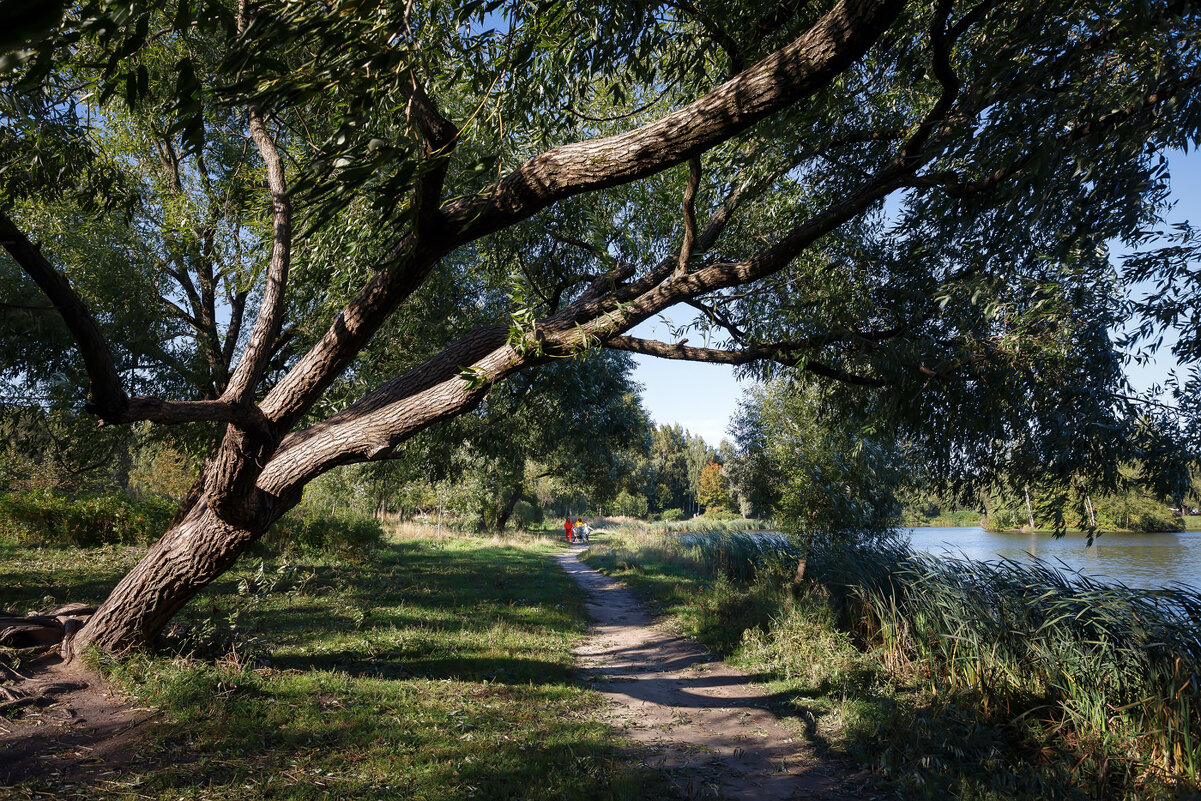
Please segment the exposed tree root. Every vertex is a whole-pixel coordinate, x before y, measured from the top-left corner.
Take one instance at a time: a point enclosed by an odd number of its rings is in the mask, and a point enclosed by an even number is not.
[[[53,703],[53,699],[46,695],[42,694],[40,695],[19,697],[11,701],[0,703],[0,717],[7,718],[13,712],[29,706],[45,707]]]
[[[59,607],[43,614],[34,614],[21,617],[0,617],[0,647],[22,650],[35,649],[44,653],[48,650],[60,650],[65,659],[70,657],[70,641],[95,611],[95,607],[77,603]]]
[[[70,664],[59,658],[56,645],[20,652],[0,651],[0,662],[22,675],[22,679],[0,689],[0,781],[0,797],[7,798],[6,789],[26,779],[51,782],[64,787],[74,784],[88,784],[120,765],[142,756],[143,723],[153,717],[148,710],[135,708],[115,698],[104,679],[78,661]]]

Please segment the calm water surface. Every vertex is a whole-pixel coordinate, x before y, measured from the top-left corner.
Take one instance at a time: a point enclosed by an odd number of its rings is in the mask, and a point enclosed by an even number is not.
[[[1057,540],[1049,534],[993,533],[978,527],[931,527],[907,529],[913,547],[920,551],[960,555],[979,560],[994,560],[1001,556],[1017,561],[1030,561],[1032,555],[1055,566],[1059,560],[1072,569],[1096,579],[1120,582],[1132,587],[1155,588],[1176,582],[1201,590],[1201,532],[1162,534],[1102,534],[1089,548],[1084,535],[1069,535]]]

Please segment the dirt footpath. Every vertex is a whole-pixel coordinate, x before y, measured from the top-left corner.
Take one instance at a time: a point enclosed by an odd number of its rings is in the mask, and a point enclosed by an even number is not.
[[[136,707],[113,698],[104,679],[78,663],[66,664],[56,656],[44,657],[21,671],[29,678],[16,686],[30,703],[19,718],[0,718],[0,798],[5,788],[26,780],[49,781],[59,785],[99,781],[139,755],[143,746],[144,725],[152,716],[150,710]]]
[[[681,794],[688,798],[771,799],[868,799],[844,768],[822,760],[807,743],[786,731],[767,707],[767,696],[744,675],[717,660],[700,646],[657,629],[649,612],[623,584],[590,568],[576,558],[585,549],[577,546],[559,555],[559,563],[587,593],[587,611],[595,622],[575,654],[587,681],[611,701],[611,720],[631,741],[646,746],[644,763],[667,772]]]

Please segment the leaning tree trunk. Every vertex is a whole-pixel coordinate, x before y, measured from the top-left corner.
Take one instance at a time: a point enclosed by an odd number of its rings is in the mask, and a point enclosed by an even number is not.
[[[506,328],[480,329],[438,356],[391,381],[358,403],[321,423],[285,437],[278,447],[232,429],[216,456],[204,469],[210,472],[194,486],[198,498],[119,584],[73,640],[74,651],[91,646],[114,652],[148,643],[191,598],[224,572],[275,521],[299,501],[303,487],[316,476],[344,463],[387,457],[400,443],[429,426],[473,409],[485,395],[490,384],[462,379],[459,364],[468,364],[495,381],[524,365],[538,363],[535,359],[520,360],[506,343]],[[257,521],[253,526],[229,523],[216,513],[217,487],[233,486],[231,507],[240,517]],[[265,461],[261,471],[250,467]]]
[[[230,567],[237,558],[263,532],[237,527],[219,519],[202,498],[182,519],[173,524],[163,536],[119,583],[71,643],[71,652],[76,653],[92,645],[107,651],[118,651],[148,643],[185,604],[209,583]]]
[[[495,524],[495,532],[503,532],[514,510],[516,505],[523,496],[523,492],[516,490],[511,492],[506,502],[498,508],[497,518]]]

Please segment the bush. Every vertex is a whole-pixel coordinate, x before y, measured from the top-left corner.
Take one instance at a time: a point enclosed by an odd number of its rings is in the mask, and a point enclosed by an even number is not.
[[[612,505],[613,510],[616,516],[625,516],[643,519],[647,517],[648,511],[648,501],[644,494],[633,494],[623,489],[617,496]]]
[[[525,529],[540,525],[545,521],[541,507],[523,500],[517,502],[512,513],[512,519],[516,528],[521,529]]]
[[[122,492],[71,498],[46,489],[27,492],[0,495],[0,538],[17,544],[89,547],[108,544],[150,544],[162,535],[177,507],[177,502],[155,496],[136,499]]]
[[[664,521],[677,521],[682,519],[684,515],[683,510],[679,508],[672,508],[668,509],[664,509],[659,518]]]
[[[375,519],[324,511],[302,505],[293,509],[273,525],[261,539],[262,544],[272,550],[280,552],[309,551],[333,552],[344,554],[360,554],[368,552],[380,546],[383,536],[382,525]]]

